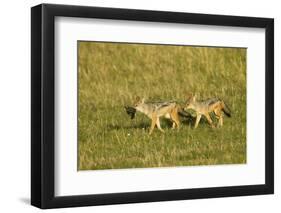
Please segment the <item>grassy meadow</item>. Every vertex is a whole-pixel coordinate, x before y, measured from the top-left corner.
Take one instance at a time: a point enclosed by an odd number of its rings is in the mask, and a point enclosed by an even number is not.
[[[223,48],[159,45],[150,45],[92,42],[79,41],[78,46],[78,98],[78,170],[114,169],[125,168],[162,167],[227,164],[241,164],[246,163],[246,49],[240,48]],[[187,93],[195,93],[199,100],[214,97],[218,97],[225,101],[233,113],[231,118],[224,116],[224,124],[222,128],[211,129],[206,120],[202,118],[197,129],[193,128],[195,118],[181,118],[181,127],[179,131],[171,129],[171,122],[162,118],[161,125],[165,131],[164,135],[156,127],[150,137],[148,133],[151,121],[145,115],[138,112],[135,118],[131,120],[124,110],[124,105],[131,105],[136,96],[144,97],[149,101],[175,100],[181,103],[185,101]],[[191,115],[195,114],[191,111]]]

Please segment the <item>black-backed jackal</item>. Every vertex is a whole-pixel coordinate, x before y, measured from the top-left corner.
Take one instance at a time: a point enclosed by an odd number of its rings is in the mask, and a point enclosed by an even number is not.
[[[219,126],[223,126],[223,113],[227,115],[229,117],[231,117],[230,110],[225,103],[225,102],[218,98],[213,98],[207,99],[203,101],[197,101],[195,95],[191,95],[187,100],[184,109],[193,109],[196,113],[196,121],[194,127],[196,129],[203,114],[205,116],[208,122],[211,126],[213,128],[215,127],[209,114],[209,113],[214,112],[215,116],[219,120],[218,125]]]
[[[155,102],[145,102],[145,100],[140,98],[141,97],[136,97],[136,99],[134,103],[134,108],[138,111],[143,113],[149,117],[152,120],[150,129],[149,134],[151,134],[156,125],[158,129],[162,132],[164,132],[165,131],[161,128],[160,121],[160,117],[164,117],[171,120],[173,124],[172,123],[172,128],[178,128],[179,130],[180,124],[179,114],[180,112],[184,115],[185,114],[182,109],[177,103],[173,101]]]

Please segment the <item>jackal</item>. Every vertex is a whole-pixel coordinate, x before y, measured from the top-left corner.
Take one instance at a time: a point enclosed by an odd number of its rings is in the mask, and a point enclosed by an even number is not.
[[[158,129],[162,132],[164,132],[165,131],[161,128],[160,121],[160,117],[164,117],[169,119],[173,122],[172,126],[173,130],[174,128],[178,128],[179,130],[180,124],[179,115],[180,111],[183,116],[185,114],[181,108],[177,103],[173,101],[159,102],[145,102],[145,100],[140,98],[141,97],[136,97],[136,99],[134,103],[134,108],[138,111],[143,113],[146,115],[152,120],[150,129],[149,134],[151,134],[152,133],[155,126],[156,125]]]
[[[223,126],[223,113],[227,115],[229,117],[231,117],[231,113],[229,108],[228,107],[225,103],[225,102],[218,98],[213,98],[207,99],[203,101],[197,101],[195,95],[191,95],[187,100],[184,109],[193,109],[196,113],[196,121],[194,127],[196,129],[203,114],[205,116],[208,122],[211,126],[212,128],[216,127],[213,124],[212,120],[210,117],[209,113],[214,112],[215,116],[219,120],[218,125],[219,126]]]

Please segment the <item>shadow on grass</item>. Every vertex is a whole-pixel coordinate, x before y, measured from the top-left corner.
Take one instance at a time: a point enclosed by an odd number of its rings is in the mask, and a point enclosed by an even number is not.
[[[112,124],[108,124],[107,126],[107,130],[113,130],[128,129],[126,130],[133,129],[142,129],[142,128],[146,129],[150,127],[150,124],[149,123],[145,123],[141,122],[143,123],[131,124],[133,125],[128,125],[116,124],[118,125]]]
[[[191,116],[190,117],[186,117],[183,119],[181,119],[181,124],[184,125],[190,126],[195,123],[195,118]]]
[[[127,130],[138,129],[149,129],[151,123],[149,122],[140,122],[136,123],[127,125],[121,124],[123,123],[117,124],[108,124],[106,127],[106,128],[108,131],[113,130],[119,130],[123,129]],[[195,120],[195,118],[190,116],[190,117],[182,119],[181,120],[181,125],[191,126],[194,124]],[[170,120],[166,119],[162,119],[161,122],[161,126],[164,128],[170,128],[172,127],[172,123]]]

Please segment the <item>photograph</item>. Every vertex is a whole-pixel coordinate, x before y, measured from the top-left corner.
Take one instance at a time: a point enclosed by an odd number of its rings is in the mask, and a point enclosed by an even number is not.
[[[31,43],[30,96],[31,106],[30,175],[30,204],[42,209],[187,200],[202,199],[228,197],[274,194],[274,95],[274,18],[268,13],[266,17],[258,13],[237,13],[229,11],[209,10],[217,7],[205,6],[206,10],[198,11],[189,9],[180,11],[172,8],[141,8],[53,4],[44,3],[32,6],[30,15],[31,25],[30,39]],[[251,209],[257,202],[253,200],[246,205]],[[227,203],[221,209],[231,206]],[[194,209],[198,209],[197,201]]]
[[[78,81],[77,85],[78,107],[78,139],[77,170],[96,170],[142,168],[193,166],[205,166],[247,163],[247,129],[246,112],[247,96],[247,47],[190,46],[186,45],[134,43],[91,41],[78,40],[77,45],[77,69]]]

